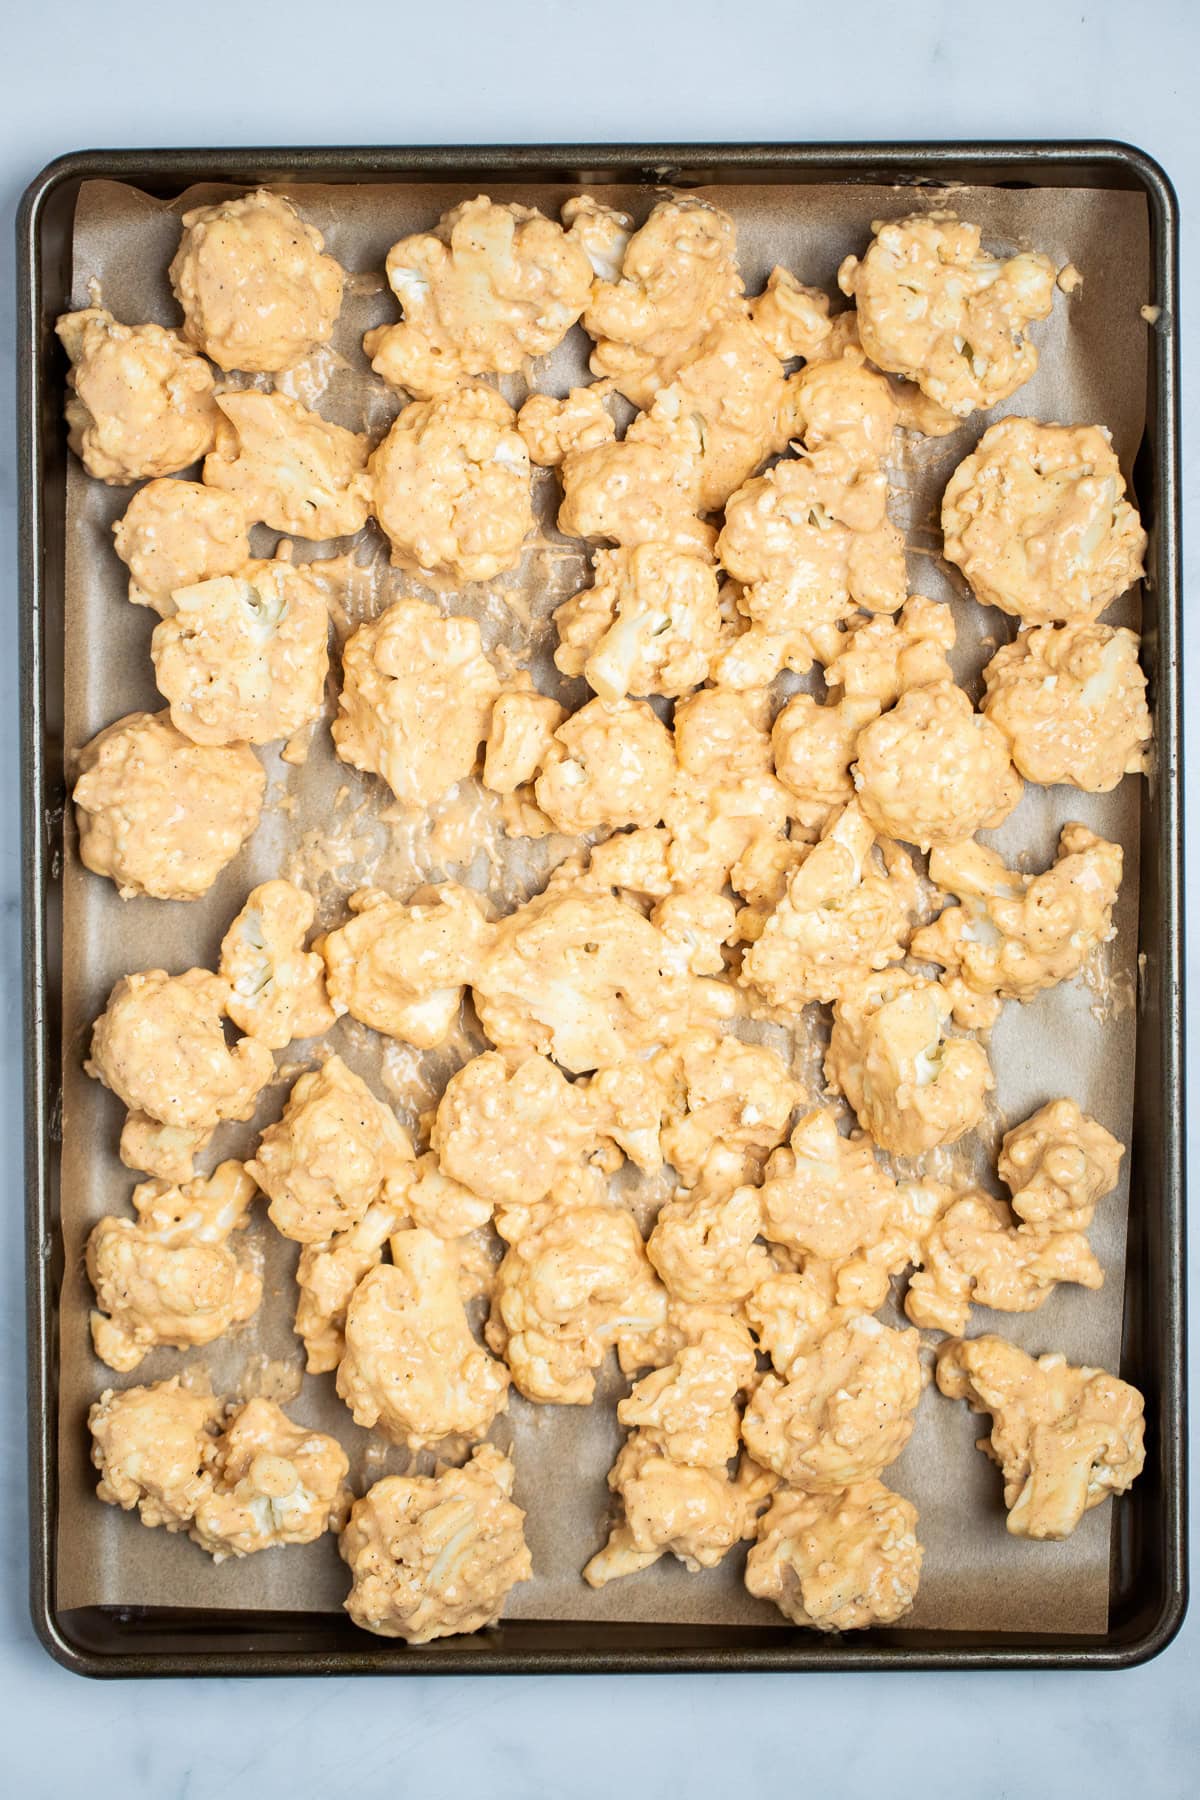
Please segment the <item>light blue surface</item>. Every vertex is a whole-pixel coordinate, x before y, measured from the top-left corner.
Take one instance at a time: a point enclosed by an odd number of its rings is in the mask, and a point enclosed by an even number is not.
[[[54,154],[84,146],[681,139],[708,140],[1049,136],[1126,138],[1157,156],[1176,183],[1184,216],[1185,417],[1195,419],[1200,398],[1200,268],[1193,225],[1200,206],[1200,7],[1183,0],[1118,4],[1111,0],[943,0],[757,0],[613,0],[589,6],[566,0],[330,4],[330,0],[218,0],[189,8],[141,1],[24,3],[4,8],[5,76],[0,122],[3,414],[12,417],[12,217],[24,183]],[[7,775],[0,826],[0,1141],[5,1146],[0,1344],[0,1790],[14,1795],[167,1800],[171,1796],[469,1796],[514,1800],[554,1793],[573,1800],[775,1794],[1004,1797],[1048,1794],[1178,1796],[1197,1792],[1199,1617],[1160,1660],[1130,1674],[399,1681],[86,1684],[52,1665],[35,1641],[26,1614],[20,1127],[15,577],[8,557],[8,653],[0,659],[0,752]],[[14,437],[7,426],[0,450],[4,538],[15,542]],[[1190,891],[1200,895],[1200,818],[1195,797],[1188,813]],[[1191,432],[1184,489],[1196,501],[1200,454]],[[1200,688],[1200,653],[1191,630],[1189,694]],[[1200,570],[1194,541],[1186,556],[1193,611]],[[1200,994],[1200,929],[1189,958],[1192,993]],[[1200,729],[1189,762],[1200,796]]]

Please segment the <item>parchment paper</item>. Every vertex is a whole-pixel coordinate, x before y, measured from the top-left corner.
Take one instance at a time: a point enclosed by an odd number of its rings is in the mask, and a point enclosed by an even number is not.
[[[69,823],[64,889],[64,1131],[62,1221],[66,1258],[61,1334],[59,1604],[337,1610],[348,1584],[333,1538],[216,1567],[197,1548],[96,1501],[85,1426],[87,1406],[104,1389],[195,1369],[221,1394],[276,1393],[296,1418],[337,1434],[349,1452],[356,1489],[412,1460],[354,1426],[327,1376],[302,1378],[303,1352],[291,1329],[296,1251],[259,1213],[241,1248],[264,1270],[264,1302],[250,1326],[197,1353],[154,1352],[133,1377],[114,1376],[92,1356],[82,1252],[90,1226],[106,1212],[125,1212],[135,1178],[117,1160],[121,1105],[81,1071],[91,1026],[115,980],[133,968],[208,965],[251,884],[285,872],[313,887],[324,925],[344,918],[344,895],[370,878],[404,896],[427,879],[468,878],[507,907],[540,886],[567,843],[514,844],[499,833],[496,802],[471,782],[430,821],[401,817],[380,782],[338,764],[329,747],[334,688],[305,767],[289,767],[268,751],[269,803],[256,836],[201,903],[121,902],[111,884],[81,869]],[[919,1599],[904,1627],[1100,1632],[1106,1629],[1112,1507],[1093,1510],[1066,1544],[1029,1544],[1006,1535],[998,1474],[972,1444],[987,1424],[929,1388],[908,1448],[885,1478],[917,1504],[926,1554]],[[1049,1098],[1067,1093],[1127,1142],[1133,1094],[1138,788],[1130,779],[1111,797],[1032,788],[993,843],[1030,868],[1048,864],[1062,823],[1075,817],[1124,844],[1127,865],[1115,939],[1080,980],[1006,1011],[991,1040],[998,1092],[982,1133],[942,1161],[988,1182],[999,1133]],[[1116,192],[962,189],[936,199],[982,225],[989,244],[1041,248],[1082,271],[1083,285],[1035,333],[1043,351],[1038,375],[1003,408],[1048,420],[1107,423],[1127,471],[1143,430],[1148,233],[1143,200]],[[578,1572],[606,1535],[606,1475],[622,1436],[613,1408],[625,1385],[609,1363],[592,1408],[532,1407],[516,1396],[493,1436],[513,1446],[536,1575],[510,1597],[510,1617],[782,1623],[742,1587],[743,1548],[714,1571],[692,1576],[669,1556],[646,1573],[591,1592]],[[391,242],[432,224],[463,190],[417,186],[301,188],[294,195],[353,277],[334,342],[288,378],[289,389],[340,423],[381,435],[399,403],[370,376],[359,346],[364,328],[398,314],[379,273]],[[154,615],[128,604],[109,529],[130,495],[88,480],[72,458],[68,494],[66,731],[70,749],[125,712],[159,708],[148,652]],[[517,574],[488,588],[435,595],[390,570],[373,526],[356,542],[296,548],[299,560],[351,553],[328,573],[336,639],[404,591],[480,617],[488,647],[530,664],[577,705],[583,690],[553,674],[551,610],[587,580],[583,551],[554,532],[555,477],[537,477],[543,530]],[[865,246],[872,221],[936,203],[913,190],[836,186],[719,187],[711,197],[735,216],[748,292],[779,262],[832,293],[840,257]],[[196,190],[168,207],[120,184],[89,183],[81,194],[75,229],[73,305],[99,298],[123,321],[178,322],[165,275],[186,206],[210,201],[220,190]],[[959,632],[957,673],[977,694],[979,669],[1014,623],[977,606],[937,557],[936,509],[946,478],[991,417],[941,440],[913,441],[894,471],[894,515],[910,532],[910,590],[953,600]],[[970,1332],[998,1329],[1027,1348],[1112,1367],[1119,1361],[1128,1175],[1101,1207],[1091,1237],[1108,1279],[1099,1294],[1064,1286],[1034,1315],[973,1314]],[[455,1067],[483,1043],[467,1026],[450,1048],[423,1057],[343,1021],[327,1040],[415,1125]],[[257,1132],[278,1113],[309,1046],[291,1047],[252,1124],[222,1127],[201,1166],[248,1152]],[[825,1024],[812,1008],[793,1041],[775,1034],[816,1101]],[[533,380],[555,393],[581,377],[588,345],[578,329]],[[495,184],[489,192],[556,210],[569,190]],[[643,218],[654,197],[644,191],[600,190]],[[661,1182],[640,1201],[647,1217],[664,1194]],[[259,528],[254,553],[268,555],[275,536]],[[523,380],[501,384],[519,403]]]

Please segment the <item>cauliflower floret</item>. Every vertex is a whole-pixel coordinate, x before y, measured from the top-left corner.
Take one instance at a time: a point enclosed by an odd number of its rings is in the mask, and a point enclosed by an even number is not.
[[[845,470],[848,484],[861,488],[856,498],[863,509],[863,524],[876,523],[886,515],[886,482],[881,465],[890,453],[894,431],[898,422],[898,409],[887,378],[871,367],[857,345],[845,344],[839,354],[813,360],[791,381],[789,391],[795,433],[820,464]]]
[[[759,1520],[757,1539],[747,1558],[745,1581],[749,1593],[774,1603],[792,1623],[825,1631],[845,1631],[895,1623],[912,1609],[924,1551],[916,1536],[918,1517],[916,1507],[875,1479],[827,1494],[811,1495],[785,1489],[776,1493],[766,1514]]]
[[[1115,1188],[1124,1146],[1096,1120],[1083,1113],[1072,1099],[1052,1100],[1003,1137],[997,1172],[1011,1191],[1013,1211],[1029,1225],[1040,1228],[1085,1230],[1091,1224],[1097,1202]]]
[[[1081,823],[1064,826],[1053,866],[1033,878],[1007,868],[997,852],[971,841],[935,850],[930,859],[930,881],[960,900],[913,936],[910,953],[917,959],[943,965],[958,1021],[972,1027],[994,1023],[1002,999],[1031,1000],[1036,994],[1078,974],[1090,953],[1113,936],[1112,910],[1119,893],[1123,859],[1121,847],[1096,836]]]
[[[1139,637],[1132,631],[1087,622],[1029,629],[998,651],[984,671],[986,694],[981,709],[1008,739],[1014,764],[1026,779],[1048,786],[1066,782],[1089,792],[1109,792],[1127,774],[1147,771],[1154,723],[1145,699],[1146,679],[1138,663]]]
[[[376,1200],[390,1202],[403,1195],[411,1175],[413,1155],[409,1139],[393,1114],[337,1056],[330,1056],[321,1067],[297,1078],[280,1119],[263,1133],[248,1170],[269,1199],[268,1215],[283,1235],[303,1244],[317,1243],[358,1222]]]
[[[212,372],[202,358],[190,351],[178,333],[153,324],[125,326],[103,309],[91,308],[60,316],[55,329],[70,360],[66,414],[70,447],[80,458],[88,474],[111,485],[127,485],[138,480],[169,475],[199,460],[211,447],[218,417]]]
[[[1039,354],[1024,332],[1031,321],[1047,318],[1052,309],[1056,271],[1048,256],[1026,251],[1003,261],[980,252],[981,229],[944,212],[874,224],[874,239],[862,259],[847,256],[838,272],[840,290],[857,301],[857,331],[866,354],[881,368],[915,381],[927,395],[960,419],[999,403],[1034,374]]]
[[[717,532],[696,516],[698,496],[693,456],[680,456],[677,445],[665,449],[660,443],[634,440],[600,443],[567,451],[562,462],[563,501],[558,514],[558,527],[563,534],[632,548],[642,544],[655,544],[688,551],[703,557],[711,555]]]
[[[493,707],[488,728],[482,777],[483,785],[494,792],[510,795],[533,781],[543,765],[554,741],[555,733],[568,717],[565,709],[553,699],[528,689],[502,692]]]
[[[848,804],[788,879],[787,891],[744,956],[739,982],[760,992],[770,1006],[794,1011],[811,1001],[829,1002],[868,972],[877,971],[902,957],[919,899],[918,881],[909,856],[897,845],[879,843],[856,803]]]
[[[120,1136],[119,1157],[124,1166],[173,1183],[186,1182],[193,1178],[195,1157],[208,1141],[210,1129],[189,1129],[163,1124],[138,1111],[128,1113]]]
[[[136,1506],[143,1524],[176,1532],[186,1529],[201,1499],[212,1489],[211,1468],[223,1404],[213,1395],[183,1388],[177,1375],[169,1380],[119,1391],[108,1388],[89,1410],[88,1424],[92,1439],[91,1459],[101,1476],[96,1492],[100,1501],[130,1511]]]
[[[921,1249],[922,1269],[911,1278],[905,1304],[908,1317],[921,1328],[960,1332],[967,1323],[971,1302],[1010,1313],[1037,1310],[1062,1281],[1097,1290],[1103,1284],[1103,1272],[1081,1232],[1014,1224],[1009,1207],[983,1193],[968,1193],[952,1203],[939,1219]]]
[[[737,1543],[754,1535],[756,1519],[776,1483],[773,1477],[744,1456],[733,1480],[724,1469],[689,1465],[667,1458],[642,1432],[632,1432],[609,1473],[608,1485],[621,1501],[623,1520],[611,1530],[607,1545],[583,1568],[584,1579],[594,1588],[652,1566],[664,1553],[676,1556],[692,1572],[715,1567]]]
[[[789,1485],[810,1493],[830,1492],[875,1477],[898,1456],[910,1437],[923,1383],[916,1330],[894,1331],[869,1315],[859,1315],[825,1334],[815,1347],[793,1361],[786,1383],[773,1374],[763,1378],[747,1408],[742,1426],[744,1445],[757,1462],[776,1471]]]
[[[517,373],[529,359],[548,355],[581,316],[592,286],[592,264],[577,238],[535,209],[512,203],[496,203],[482,194],[445,212],[433,232],[410,235],[393,245],[386,258],[387,279],[405,315],[401,323],[377,327],[367,333],[362,344],[376,374],[421,399],[443,394],[473,375]]]
[[[836,999],[830,1044],[824,1065],[827,1082],[846,1096],[860,1124],[881,1148],[903,1156],[918,1156],[938,1145],[953,1143],[978,1124],[994,1080],[985,1048],[972,1038],[946,1036],[952,1000],[939,985],[897,968],[871,976]]]
[[[435,400],[415,402],[405,408],[369,459],[374,512],[392,546],[392,563],[422,577],[443,576],[457,583],[486,581],[519,565],[524,540],[533,527],[530,462],[524,440],[516,430],[513,409],[493,388],[469,384]]]
[[[215,1447],[212,1461],[213,1485],[196,1506],[188,1536],[219,1563],[275,1546],[309,1544],[340,1523],[345,1511],[344,1482],[350,1464],[336,1438],[293,1423],[276,1403],[264,1398],[253,1398],[233,1413]]]
[[[715,323],[745,311],[743,284],[735,260],[735,229],[731,217],[704,202],[685,198],[660,201],[625,246],[619,279],[595,281],[583,318],[584,329],[597,341],[589,362],[594,375],[608,378],[637,407],[647,407],[661,387],[671,381]]]
[[[302,220],[286,198],[261,189],[240,197],[183,214],[181,243],[169,270],[170,282],[184,315],[183,334],[224,370],[271,372],[288,368],[318,345],[328,343],[342,305],[344,274],[336,260],[325,252],[322,234]]]
[[[671,832],[666,854],[671,883],[689,891],[722,888],[733,869],[759,842],[782,837],[795,804],[773,774],[767,697],[762,691],[706,688],[676,704],[674,719],[675,752],[680,772],[665,818]]]
[[[949,1397],[966,1399],[974,1410],[992,1413],[993,1429],[978,1445],[1002,1468],[1009,1533],[1035,1539],[1060,1539],[1069,1536],[1087,1510],[1128,1489],[1144,1466],[1144,1398],[1135,1388],[1100,1369],[1070,1366],[1062,1354],[1046,1354],[1035,1359],[996,1335],[967,1340],[951,1340],[941,1345],[936,1372],[939,1389]]]
[[[882,835],[912,843],[927,851],[931,846],[957,843],[981,829],[997,827],[1016,806],[1022,795],[1022,781],[1011,763],[1006,737],[984,715],[975,712],[966,693],[950,680],[904,692],[894,708],[865,726],[859,737],[853,775],[862,810]]]
[[[156,479],[139,489],[113,528],[115,552],[129,568],[128,597],[132,603],[149,607],[164,617],[174,613],[173,591],[217,577],[236,574],[251,558],[247,515],[240,498],[191,481]]]
[[[897,616],[878,615],[851,621],[834,658],[825,665],[826,687],[837,690],[840,705],[857,702],[872,703],[880,712],[889,708],[909,689],[954,680],[947,654],[955,644],[956,634],[952,606],[917,595],[907,600]]]
[[[1142,576],[1146,536],[1135,508],[1125,497],[1125,483],[1106,428],[1095,426],[1061,426],[1013,416],[990,427],[975,450],[956,469],[945,490],[941,509],[945,557],[960,567],[977,599],[1033,624],[1093,619]]]
[[[601,550],[594,557],[594,584],[559,606],[553,615],[560,639],[554,662],[564,674],[584,677],[603,702],[618,702],[628,694],[677,697],[702,684],[720,637],[721,623],[716,572],[701,555],[648,542],[631,549]]]
[[[389,1476],[374,1484],[352,1508],[338,1547],[354,1578],[345,1606],[355,1625],[379,1635],[421,1644],[434,1638],[481,1630],[499,1618],[511,1588],[530,1577],[532,1565],[523,1530],[525,1513],[512,1502],[513,1464],[491,1445],[481,1445],[463,1468],[447,1468],[435,1477]]]
[[[763,1155],[782,1140],[800,1092],[781,1057],[770,1046],[741,1043],[737,1038],[696,1030],[684,1033],[652,1061],[652,1072],[664,1091],[664,1123],[661,1136],[662,1152],[688,1187],[697,1183],[715,1150],[742,1158],[743,1179],[750,1179]]]
[[[609,384],[599,383],[571,389],[566,398],[558,399],[546,394],[534,393],[524,402],[517,416],[517,428],[526,443],[531,462],[540,467],[560,467],[567,456],[611,443],[615,438],[615,424],[604,404]]]
[[[110,994],[105,1012],[95,1022],[86,1072],[111,1089],[131,1111],[143,1113],[164,1125],[208,1132],[223,1120],[246,1120],[253,1114],[260,1092],[274,1076],[274,1060],[267,1047],[249,1038],[241,1038],[231,1050],[221,1029],[229,997],[228,984],[207,970],[193,969],[177,977],[160,970],[146,970],[120,979]]]
[[[249,744],[199,745],[176,729],[166,712],[130,714],[104,729],[79,751],[74,791],[80,858],[87,868],[112,880],[123,898],[144,895],[171,900],[194,900],[204,895],[258,825],[266,782],[265,771]]]
[[[308,1373],[326,1373],[336,1368],[345,1350],[345,1312],[353,1293],[364,1276],[381,1261],[383,1246],[403,1223],[403,1213],[395,1198],[374,1200],[357,1223],[325,1240],[303,1244],[295,1274],[299,1292],[293,1328],[305,1345]]]
[[[843,807],[855,796],[851,773],[860,732],[879,714],[874,700],[845,698],[836,703],[819,702],[807,693],[798,693],[786,702],[774,720],[771,741],[776,774],[800,803],[796,811],[807,828],[823,826],[835,809]]]
[[[345,1323],[345,1351],[337,1372],[337,1391],[351,1411],[356,1422],[415,1452],[456,1433],[473,1440],[483,1437],[507,1405],[509,1372],[474,1341],[458,1289],[458,1259],[453,1247],[422,1227],[398,1231],[390,1240],[392,1264],[375,1267],[366,1274],[348,1304]]]
[[[691,1027],[710,1026],[731,1015],[737,1003],[728,986],[681,970],[665,935],[635,909],[608,894],[587,892],[573,885],[548,889],[496,925],[471,986],[482,1029],[497,1048],[518,1056],[533,1051],[552,1056],[566,1071],[578,1074],[631,1062],[669,1042]]]
[[[450,1079],[439,1104],[430,1140],[443,1172],[493,1206],[510,1207],[535,1204],[543,1199],[567,1169],[580,1161],[596,1141],[592,1113],[584,1091],[568,1082],[554,1064],[539,1056],[528,1057],[511,1070],[500,1054],[492,1052],[473,1058]]]
[[[660,1139],[665,1098],[660,1082],[647,1062],[637,1061],[599,1070],[580,1084],[586,1092],[597,1146],[589,1158],[592,1167],[612,1173],[619,1167],[624,1156],[645,1173],[655,1173],[661,1168],[663,1157]]]
[[[629,215],[606,205],[594,196],[586,193],[571,197],[565,202],[561,210],[562,222],[587,255],[595,277],[607,282],[615,282],[620,278],[622,262],[632,233],[633,221]]]
[[[749,302],[749,315],[759,335],[780,360],[785,362],[797,357],[812,358],[819,354],[831,334],[828,296],[818,289],[801,284],[787,269],[777,265],[771,272],[765,290]]]
[[[689,1342],[679,1347],[670,1361],[641,1378],[617,1407],[619,1422],[638,1431],[640,1440],[674,1462],[722,1470],[738,1454],[740,1418],[738,1400],[756,1381],[757,1367],[754,1344],[746,1325],[732,1316],[717,1315],[703,1319]]]
[[[759,1189],[749,1185],[735,1186],[738,1159],[714,1158],[700,1185],[663,1204],[647,1244],[647,1254],[673,1298],[694,1304],[727,1304],[744,1299],[771,1271],[770,1255],[758,1240],[763,1224]]]
[[[326,997],[323,960],[318,953],[304,950],[304,939],[313,922],[316,908],[312,896],[285,880],[273,880],[254,888],[222,939],[219,972],[231,989],[226,1011],[239,1029],[274,1050],[284,1048],[294,1040],[321,1036],[334,1022],[335,1014]]]
[[[207,1344],[252,1315],[259,1305],[263,1285],[257,1273],[242,1267],[225,1242],[230,1232],[242,1226],[257,1188],[241,1163],[229,1160],[208,1177],[189,1181],[181,1188],[159,1179],[141,1183],[132,1194],[137,1223],[110,1215],[100,1220],[89,1236],[86,1254],[87,1273],[96,1293],[97,1309],[91,1315],[92,1340],[97,1356],[111,1368],[127,1373],[137,1367],[152,1348],[163,1345],[181,1349]]]
[[[441,615],[433,604],[403,597],[353,633],[342,650],[343,682],[332,733],[337,755],[351,766],[381,775],[398,799],[406,805],[427,806],[472,772],[502,686],[483,650],[479,626],[474,619]]]
[[[417,901],[405,904],[374,888],[352,893],[348,904],[355,917],[318,940],[314,946],[325,959],[327,991],[336,1015],[345,1013],[387,1036],[425,1049],[444,1043],[457,1018],[465,984],[474,980],[489,932],[477,898],[470,890],[449,883],[420,892]]]
[[[649,915],[652,923],[661,931],[672,948],[677,966],[698,975],[720,975],[725,973],[724,947],[733,943],[737,935],[737,908],[732,900],[721,894],[709,892],[669,893],[654,905]]]
[[[897,1184],[877,1160],[871,1140],[861,1131],[842,1137],[832,1108],[818,1108],[803,1115],[791,1134],[790,1147],[777,1150],[770,1159],[760,1191],[764,1235],[805,1257],[840,1262],[867,1248],[884,1233],[896,1203]]]
[[[239,576],[218,577],[174,592],[175,614],[159,621],[150,640],[156,683],[168,701],[173,725],[200,744],[266,743],[289,737],[321,715],[328,664],[328,611],[320,590],[304,571],[279,560],[251,562]]]
[[[313,541],[353,534],[365,525],[370,509],[370,483],[366,473],[369,438],[338,426],[285,395],[248,389],[219,395],[217,403],[222,415],[217,427],[214,448],[205,459],[203,474],[208,487],[230,493],[242,502],[249,518]]]
[[[855,506],[857,497],[842,465],[807,454],[779,462],[764,475],[748,481],[728,502],[716,553],[723,566],[742,587],[737,607],[752,624],[721,657],[720,680],[734,686],[761,686],[784,666],[803,674],[837,638],[832,629],[861,607],[872,612],[895,612],[905,602],[907,584],[903,535],[884,515],[864,524]]]
[[[560,725],[533,787],[538,805],[559,831],[572,835],[623,825],[652,826],[661,821],[675,780],[676,763],[672,736],[647,702],[628,699],[610,703],[595,698]]]
[[[593,1398],[596,1372],[608,1350],[625,1335],[642,1335],[666,1320],[666,1297],[647,1259],[644,1242],[632,1215],[622,1206],[606,1201],[601,1188],[593,1197],[588,1189],[564,1205],[553,1198],[502,1222],[506,1233],[519,1229],[497,1271],[486,1341],[507,1360],[515,1386],[529,1401],[587,1406]]]

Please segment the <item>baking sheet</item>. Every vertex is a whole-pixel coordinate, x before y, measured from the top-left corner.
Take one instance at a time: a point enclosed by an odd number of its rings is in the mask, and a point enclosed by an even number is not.
[[[94,1604],[336,1611],[347,1583],[333,1539],[216,1568],[194,1547],[94,1501],[85,1412],[100,1390],[193,1368],[224,1394],[273,1391],[297,1418],[337,1433],[350,1454],[357,1487],[412,1460],[355,1427],[327,1377],[302,1377],[302,1349],[291,1331],[296,1247],[279,1238],[260,1212],[243,1248],[264,1269],[265,1301],[251,1326],[197,1353],[155,1352],[132,1377],[114,1377],[91,1354],[82,1248],[97,1217],[125,1209],[135,1179],[116,1159],[120,1103],[81,1073],[90,1026],[115,979],[132,968],[208,963],[250,885],[283,871],[314,887],[323,925],[344,917],[344,895],[369,878],[404,895],[427,879],[468,878],[508,905],[541,882],[564,843],[514,847],[500,835],[497,804],[472,784],[428,822],[401,816],[380,784],[333,759],[325,720],[302,769],[265,752],[274,806],[247,848],[200,904],[127,901],[77,864],[70,825],[64,883],[64,1091],[61,1475],[57,1604],[63,1609]],[[886,1478],[918,1505],[926,1557],[919,1599],[904,1627],[1101,1633],[1107,1624],[1111,1507],[1092,1511],[1066,1545],[1028,1545],[1006,1536],[996,1471],[971,1447],[984,1422],[929,1391],[908,1448]],[[982,225],[989,243],[1037,246],[1081,269],[1084,283],[1037,332],[1043,355],[1038,375],[1003,408],[1053,420],[1106,422],[1127,469],[1144,421],[1148,225],[1142,196],[1098,191],[961,189],[937,197]],[[696,1577],[671,1560],[593,1594],[578,1571],[605,1535],[606,1473],[622,1434],[612,1409],[625,1384],[608,1368],[591,1409],[533,1408],[515,1396],[494,1437],[513,1444],[536,1576],[510,1597],[510,1617],[780,1624],[775,1610],[749,1598],[739,1580],[744,1551]],[[1001,1130],[1048,1098],[1066,1091],[1128,1142],[1132,1086],[1136,928],[1137,789],[1128,781],[1112,797],[1032,789],[993,843],[1037,868],[1050,860],[1061,823],[1075,817],[1123,843],[1127,859],[1116,941],[1098,956],[1089,978],[1006,1011],[991,1044],[999,1087],[979,1145],[982,1170]],[[305,213],[354,276],[333,345],[286,378],[289,389],[339,422],[381,434],[399,403],[367,375],[360,333],[396,311],[378,272],[392,240],[433,223],[464,189],[418,185],[297,189]],[[72,460],[68,491],[66,726],[69,747],[131,709],[159,707],[147,650],[155,616],[128,604],[108,530],[129,496],[89,481]],[[480,617],[489,648],[518,655],[532,625],[541,650],[532,663],[544,687],[554,629],[537,626],[586,579],[583,552],[554,533],[555,478],[539,476],[541,532],[518,573],[488,588],[435,596],[390,568],[372,528],[354,545],[297,546],[297,558],[341,556],[326,573],[337,638],[402,592]],[[912,190],[835,185],[718,188],[711,197],[735,216],[748,291],[779,261],[832,292],[839,259],[865,243],[871,221],[912,207]],[[84,186],[76,219],[73,304],[100,298],[122,319],[177,321],[165,276],[182,210],[219,192],[198,188],[168,208],[131,188],[99,182]],[[998,1329],[1027,1347],[1112,1366],[1119,1358],[1127,1177],[1100,1209],[1091,1239],[1108,1277],[1100,1294],[1061,1288],[1037,1315],[974,1313],[969,1330]],[[910,590],[954,600],[962,591],[936,561],[935,507],[947,475],[983,427],[970,424],[950,439],[918,444],[896,469],[896,516],[910,528]],[[479,1041],[471,1037],[423,1058],[343,1020],[327,1040],[413,1123]],[[254,1122],[221,1128],[203,1164],[248,1151],[256,1132],[279,1112],[304,1050],[293,1045]],[[959,676],[970,683],[1012,623],[959,599]],[[534,373],[535,385],[559,392],[580,375],[588,346],[579,332]],[[801,1078],[816,1083],[821,1034],[806,1022],[792,1047]],[[569,190],[489,183],[490,193],[555,209]],[[597,189],[644,217],[648,194]],[[482,836],[494,847],[466,870],[455,859]],[[268,552],[275,534],[260,532],[255,552]],[[524,385],[515,377],[504,389],[517,402]]]

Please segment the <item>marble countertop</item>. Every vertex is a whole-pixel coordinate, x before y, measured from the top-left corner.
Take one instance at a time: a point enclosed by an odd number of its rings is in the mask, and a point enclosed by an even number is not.
[[[366,0],[340,12],[311,0],[190,11],[132,0],[105,9],[63,0],[55,7],[6,10],[7,84],[0,120],[0,303],[6,315],[0,345],[5,417],[13,417],[12,220],[24,184],[55,154],[86,146],[503,141],[1063,137],[1128,139],[1158,157],[1176,184],[1183,213],[1184,333],[1200,343],[1195,218],[1200,211],[1200,147],[1195,98],[1200,12],[1189,0],[976,3],[972,0],[859,0],[852,9],[767,0],[738,14],[720,0],[616,0],[586,10],[565,0],[454,0],[421,10]],[[54,1666],[33,1638],[26,1611],[19,950],[16,672],[12,655],[0,660],[0,756],[9,775],[0,809],[0,1135],[5,1144],[0,1304],[0,1416],[10,1450],[0,1469],[0,1742],[14,1795],[162,1800],[254,1792],[265,1800],[322,1794],[525,1797],[715,1799],[735,1789],[980,1800],[1047,1794],[1181,1796],[1195,1791],[1200,1622],[1195,1616],[1160,1660],[1130,1673],[525,1680],[87,1683]],[[1200,894],[1200,731],[1190,747],[1189,880]],[[0,456],[4,538],[14,545],[17,502],[11,423]],[[1185,421],[1200,414],[1200,355],[1184,354]],[[1194,504],[1200,482],[1200,437],[1187,433],[1184,493]],[[1188,693],[1200,688],[1200,639],[1192,607]],[[310,99],[312,69],[336,68],[320,102]],[[1191,992],[1200,997],[1200,932],[1188,957]],[[17,600],[12,556],[5,591],[12,644]],[[1190,590],[1200,587],[1195,543],[1185,558]]]

